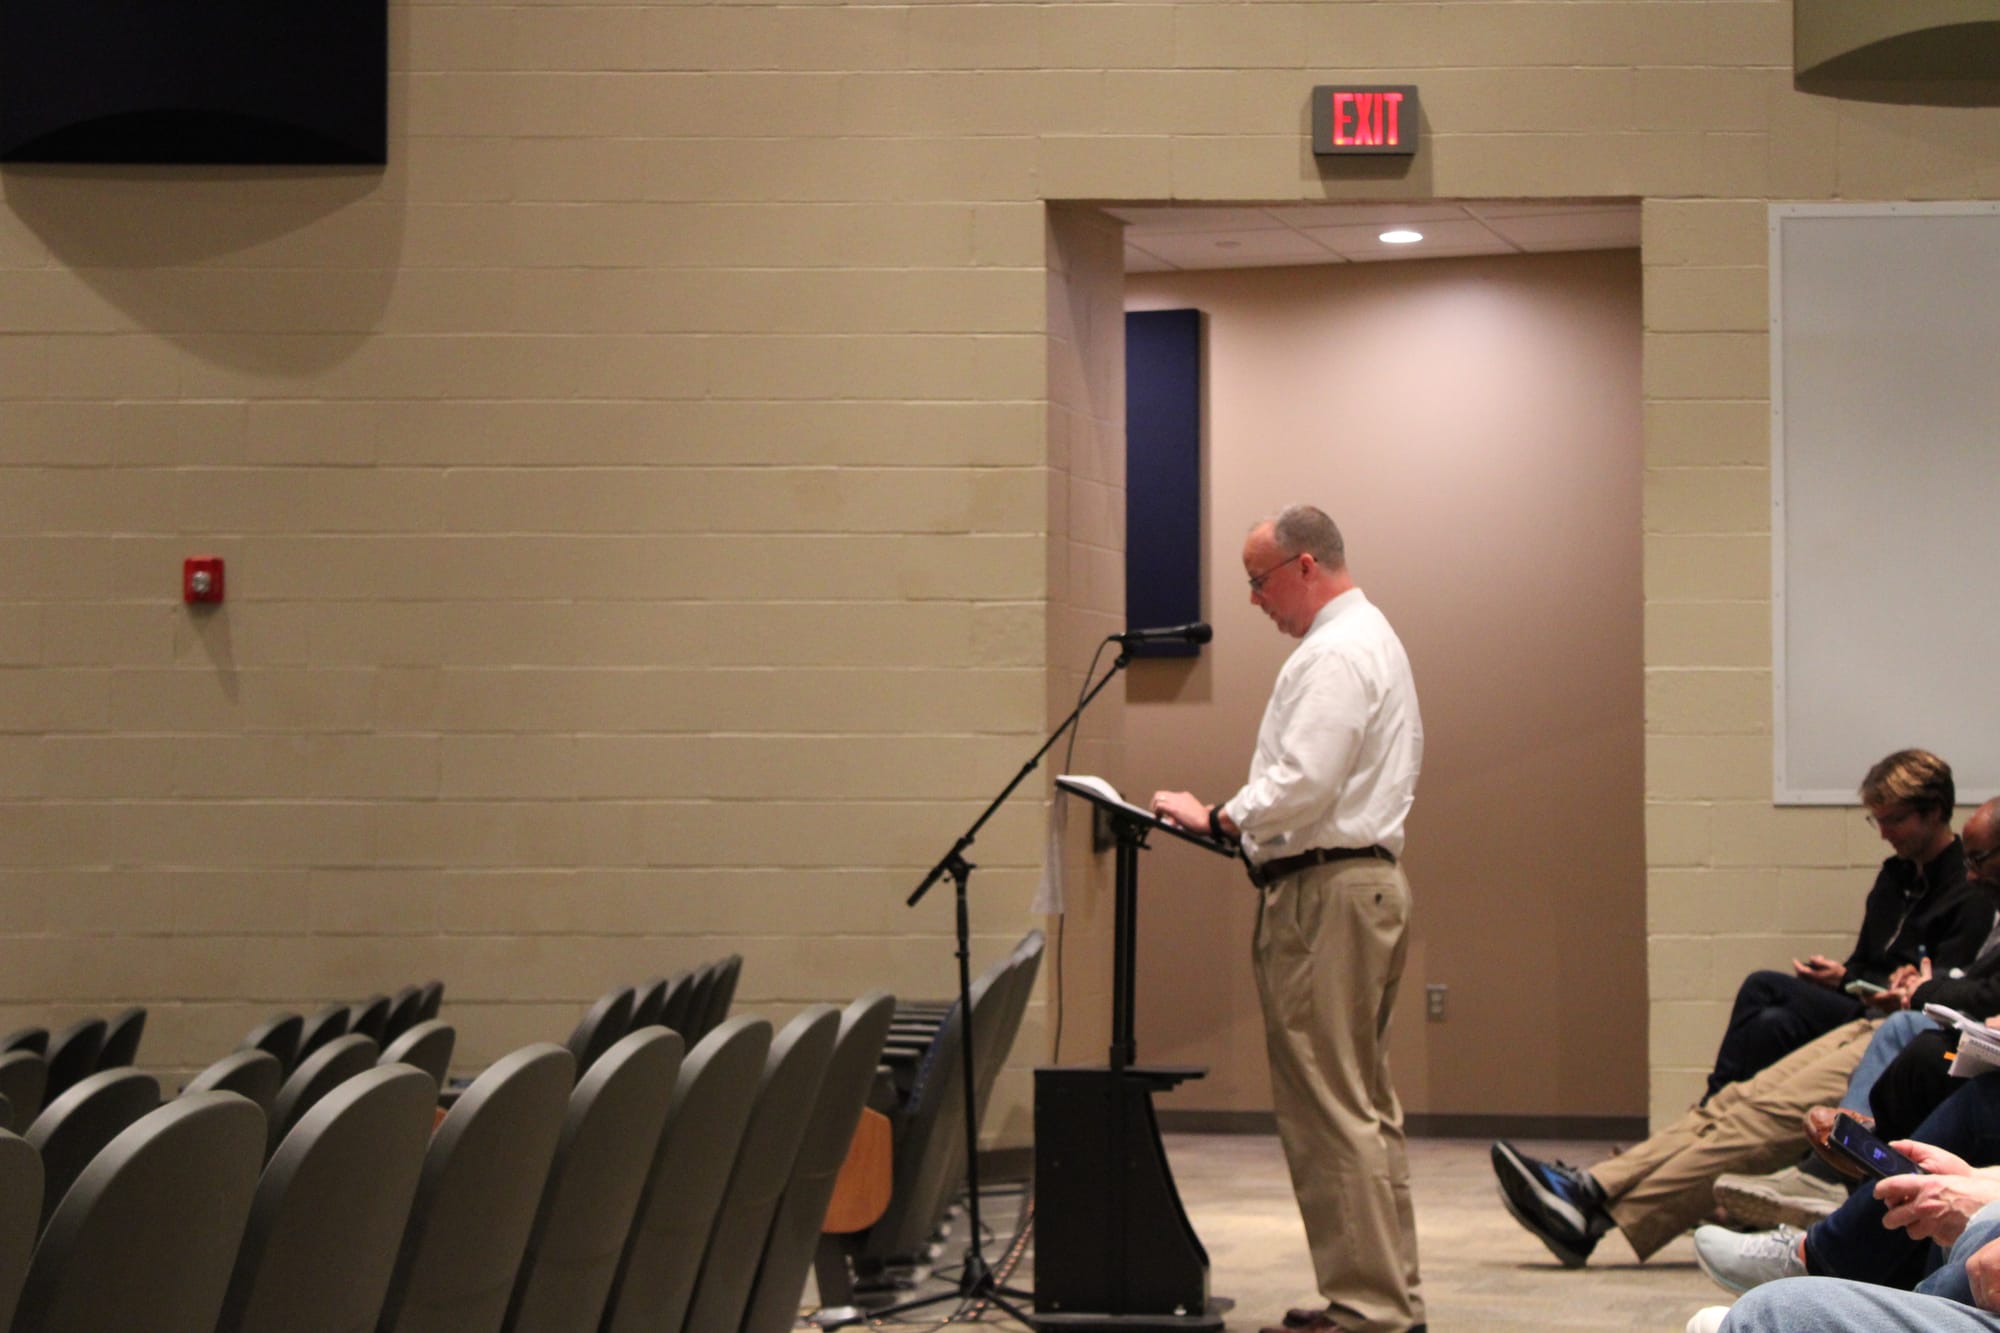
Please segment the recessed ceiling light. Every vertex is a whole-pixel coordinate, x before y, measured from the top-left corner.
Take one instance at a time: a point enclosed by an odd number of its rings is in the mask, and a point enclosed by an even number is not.
[[[1410,244],[1419,242],[1424,238],[1420,232],[1410,229],[1394,229],[1380,234],[1379,239],[1382,243],[1397,245]]]

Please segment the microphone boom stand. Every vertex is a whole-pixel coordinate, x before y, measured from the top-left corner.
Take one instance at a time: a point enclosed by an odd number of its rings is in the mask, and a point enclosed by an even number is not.
[[[980,1301],[992,1304],[1029,1329],[1037,1328],[1034,1319],[1010,1300],[1033,1295],[999,1283],[985,1260],[981,1232],[975,1061],[971,998],[968,897],[969,874],[976,866],[964,857],[982,827],[1034,770],[1053,745],[1077,723],[1083,711],[1131,660],[1130,648],[1121,640],[1119,654],[1107,672],[1085,695],[909,896],[905,905],[914,907],[939,880],[949,874],[955,889],[957,962],[961,1027],[961,1074],[964,1100],[968,1201],[968,1248],[959,1280],[953,1291],[896,1304],[868,1317],[879,1319],[950,1300],[961,1302]]]

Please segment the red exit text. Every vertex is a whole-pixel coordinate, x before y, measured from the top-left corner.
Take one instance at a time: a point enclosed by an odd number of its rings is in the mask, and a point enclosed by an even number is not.
[[[1319,154],[1415,154],[1419,121],[1415,86],[1392,87],[1316,87],[1313,100],[1314,151]]]

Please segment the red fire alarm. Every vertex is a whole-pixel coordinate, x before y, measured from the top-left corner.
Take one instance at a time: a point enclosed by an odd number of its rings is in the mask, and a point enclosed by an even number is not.
[[[224,562],[221,556],[204,555],[189,557],[184,560],[183,579],[184,601],[190,604],[215,604],[224,601]]]

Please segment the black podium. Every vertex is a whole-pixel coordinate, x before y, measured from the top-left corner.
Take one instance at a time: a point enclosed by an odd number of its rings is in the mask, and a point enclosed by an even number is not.
[[[1155,828],[1221,855],[1234,855],[1233,848],[1161,821],[1092,780],[1063,776],[1055,784],[1107,812],[1117,846],[1112,1041],[1105,1066],[1037,1068],[1035,1075],[1036,1208],[1035,1323],[1045,1329],[1212,1332],[1223,1327],[1222,1305],[1208,1294],[1208,1256],[1183,1209],[1161,1141],[1151,1095],[1205,1074],[1205,1068],[1138,1066],[1133,1030],[1138,854]]]

